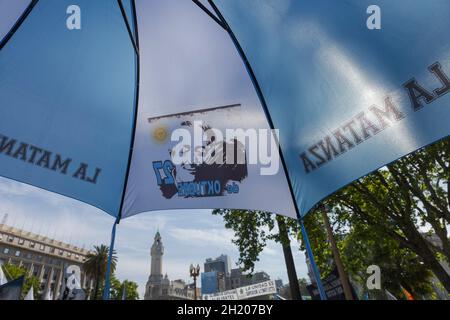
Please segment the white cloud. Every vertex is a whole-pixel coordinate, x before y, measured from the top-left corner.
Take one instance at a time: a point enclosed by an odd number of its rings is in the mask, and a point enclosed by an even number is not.
[[[234,247],[231,241],[233,237],[233,232],[229,230],[225,229],[198,229],[180,228],[176,227],[168,230],[170,236],[178,240],[183,241],[188,241],[192,246],[203,247],[208,247],[213,246],[218,250],[222,248],[229,249]]]
[[[22,196],[26,195],[31,194],[35,192],[36,188],[29,185],[23,184],[17,182],[11,181],[1,178],[0,189],[0,194],[1,194],[9,196]]]

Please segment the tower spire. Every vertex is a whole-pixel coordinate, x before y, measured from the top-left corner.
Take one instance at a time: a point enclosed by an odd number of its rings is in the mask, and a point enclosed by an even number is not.
[[[162,282],[163,278],[162,267],[162,260],[164,252],[164,248],[161,237],[159,227],[155,235],[153,244],[150,251],[151,255],[151,267],[150,276],[148,281],[146,287],[145,299],[152,299],[161,296],[162,292]]]

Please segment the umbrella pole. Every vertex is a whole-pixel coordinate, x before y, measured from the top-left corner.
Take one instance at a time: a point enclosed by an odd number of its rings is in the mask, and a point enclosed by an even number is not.
[[[322,300],[327,300],[327,298],[321,279],[319,271],[314,258],[310,244],[309,238],[305,227],[303,221],[303,220],[300,216],[298,219],[303,237],[306,250],[307,253],[309,258],[310,263],[318,289],[321,299]]]
[[[110,280],[111,274],[112,258],[114,250],[115,237],[116,233],[116,227],[120,220],[119,216],[115,221],[112,229],[111,238],[111,242],[109,247],[109,251],[107,263],[107,267],[105,277],[105,283],[103,295],[103,300],[109,300],[110,298]]]

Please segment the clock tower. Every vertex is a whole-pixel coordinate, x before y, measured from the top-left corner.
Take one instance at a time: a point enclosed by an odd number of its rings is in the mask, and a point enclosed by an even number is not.
[[[151,300],[152,299],[156,299],[162,295],[162,284],[163,280],[162,267],[162,260],[164,252],[164,248],[159,230],[155,235],[153,244],[151,248],[151,266],[150,275],[146,286],[145,299]]]
[[[155,236],[154,238],[154,242],[151,248],[151,271],[150,276],[161,277],[162,277],[162,257],[164,253],[164,248],[161,237],[159,231],[158,231]]]

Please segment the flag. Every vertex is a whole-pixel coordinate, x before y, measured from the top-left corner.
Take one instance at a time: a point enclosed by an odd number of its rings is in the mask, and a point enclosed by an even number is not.
[[[49,288],[45,295],[44,300],[53,300],[53,290],[52,292],[51,288]]]
[[[393,161],[435,141],[447,137],[450,132],[450,39],[443,31],[450,28],[449,12],[450,2],[446,0],[423,1],[361,0],[333,1],[328,0],[264,1],[212,0],[227,23],[237,44],[249,62],[275,127],[280,129],[280,142],[297,203],[303,216],[322,199],[355,180]]]
[[[7,283],[7,280],[5,275],[3,271],[3,264],[4,263],[0,262],[0,286],[1,286]]]
[[[414,300],[414,298],[410,292],[403,287],[401,285],[401,289],[407,300]]]
[[[22,290],[24,282],[24,276],[22,276],[18,278],[9,282],[8,282],[0,287],[0,300],[20,300]]]
[[[83,290],[79,281],[78,278],[74,277],[73,278],[74,284],[72,288],[67,296],[67,300],[85,300],[86,298],[86,294],[84,290]]]
[[[24,298],[24,300],[34,300],[34,291],[33,286],[31,286],[28,292]]]
[[[127,293],[126,282],[125,280],[122,286],[122,295],[121,300],[126,300],[127,296]]]
[[[387,294],[387,299],[390,300],[398,300],[394,295],[387,290],[385,290],[386,296]]]
[[[86,300],[86,294],[81,285],[79,278],[78,279],[79,272],[74,272],[73,268],[64,266],[65,274],[64,281],[63,281],[60,295],[59,300]]]

